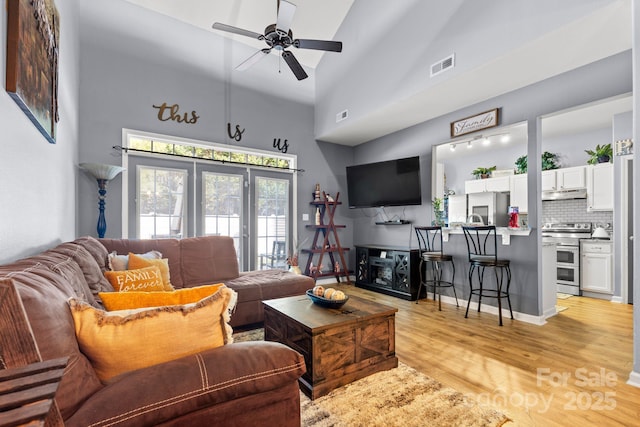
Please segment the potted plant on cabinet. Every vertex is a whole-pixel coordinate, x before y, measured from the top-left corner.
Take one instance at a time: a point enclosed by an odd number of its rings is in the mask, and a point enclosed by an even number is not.
[[[493,167],[486,168],[482,167],[478,167],[471,172],[471,174],[475,176],[476,179],[482,179],[489,178],[491,174],[492,171],[496,170],[496,166],[491,166]]]
[[[559,168],[558,161],[558,155],[547,151],[542,154],[542,171],[548,170],[557,169]],[[518,158],[515,163],[516,167],[515,174],[522,174],[527,173],[528,166],[527,161],[527,155],[523,155]]]
[[[599,163],[604,163],[609,162],[613,154],[612,151],[612,147],[610,143],[603,145],[596,145],[595,150],[584,150],[590,157],[587,163],[593,165]]]
[[[558,161],[558,155],[554,153],[551,153],[547,151],[545,151],[542,155],[542,169],[543,171],[548,170],[558,169],[559,168]]]
[[[528,164],[527,163],[527,155],[523,155],[516,159],[515,166],[516,164],[515,174],[523,174],[527,173]]]

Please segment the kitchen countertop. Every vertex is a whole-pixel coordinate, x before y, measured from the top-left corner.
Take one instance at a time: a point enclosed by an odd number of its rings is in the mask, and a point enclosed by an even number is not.
[[[496,227],[496,234],[502,237],[502,245],[510,245],[511,236],[530,236],[532,229],[530,228],[522,228]],[[448,241],[450,235],[462,235],[463,231],[461,227],[447,228],[442,228],[443,237],[443,241]]]

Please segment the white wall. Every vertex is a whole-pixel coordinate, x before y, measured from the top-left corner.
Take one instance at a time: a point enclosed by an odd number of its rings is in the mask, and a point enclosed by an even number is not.
[[[2,131],[2,153],[0,157],[0,264],[35,253],[58,242],[73,239],[76,234],[76,185],[78,172],[76,168],[78,145],[78,76],[79,72],[77,15],[75,8],[76,0],[55,0],[60,17],[59,88],[58,87],[60,119],[57,129],[57,144],[49,144],[4,90],[0,92],[0,127]],[[4,6],[0,13],[0,80],[6,82],[6,40],[7,10]]]

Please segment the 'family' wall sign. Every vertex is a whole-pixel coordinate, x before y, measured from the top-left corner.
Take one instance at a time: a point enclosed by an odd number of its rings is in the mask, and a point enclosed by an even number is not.
[[[499,122],[499,109],[498,108],[488,111],[472,116],[453,122],[451,122],[450,127],[451,137],[456,137],[480,130],[498,126]]]

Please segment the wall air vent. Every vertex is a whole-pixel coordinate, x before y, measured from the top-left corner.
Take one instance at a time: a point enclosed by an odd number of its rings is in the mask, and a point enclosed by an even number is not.
[[[451,54],[451,55],[431,65],[430,72],[430,76],[432,77],[455,67],[455,54]]]
[[[338,123],[348,118],[348,110],[345,110],[336,114],[336,123]]]

